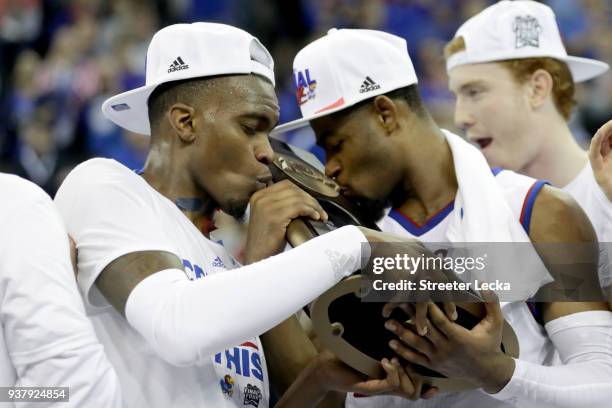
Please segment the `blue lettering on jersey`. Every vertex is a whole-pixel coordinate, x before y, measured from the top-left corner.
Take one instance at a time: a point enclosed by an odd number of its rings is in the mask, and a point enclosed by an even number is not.
[[[250,354],[248,349],[243,349],[241,350],[242,354],[242,368],[244,373],[248,373],[250,372],[249,361],[249,354]]]
[[[251,346],[234,347],[226,350],[224,352],[216,353],[214,357],[214,362],[219,365],[223,365],[223,357],[225,357],[225,367],[239,375],[249,378],[251,376],[263,382],[263,371],[261,365],[261,358],[256,346],[251,343]],[[188,259],[183,259],[183,264],[186,269],[191,271],[195,275],[195,279],[200,279],[208,274],[197,264],[192,264]],[[217,256],[211,265],[214,267],[225,267],[223,260]],[[229,259],[236,265],[236,261],[232,258]]]
[[[232,351],[228,350],[225,350],[226,363],[226,367],[231,370],[233,365],[235,368],[235,372],[240,375],[243,373],[241,373],[240,350],[238,347],[234,347]],[[244,375],[248,377],[247,373]]]
[[[193,272],[194,276],[195,274],[195,279],[199,279],[207,275],[207,274],[200,266],[196,264],[191,265],[193,264],[188,260],[183,258],[183,264],[185,268]]]
[[[234,347],[215,354],[214,360],[216,364],[223,365],[223,357],[225,357],[225,365],[227,369],[234,371],[237,375],[241,375],[248,378],[252,376],[261,381],[263,381],[263,371],[261,365],[261,358],[258,351],[246,347],[242,348]]]
[[[263,381],[263,372],[261,368],[261,362],[259,353],[252,353],[251,356],[251,361],[254,367],[255,367],[251,372],[255,378],[260,379],[258,380]]]
[[[214,260],[212,264],[213,267],[225,267],[225,265],[222,259],[218,256],[214,259]]]

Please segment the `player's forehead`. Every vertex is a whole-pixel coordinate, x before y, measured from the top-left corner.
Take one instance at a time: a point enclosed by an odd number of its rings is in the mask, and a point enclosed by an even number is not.
[[[497,81],[502,80],[508,75],[507,69],[497,62],[490,63],[468,64],[457,66],[450,70],[449,75],[449,89],[454,92],[458,92],[463,87],[481,85],[489,85]]]
[[[280,109],[277,97],[273,85],[265,79],[257,75],[240,75],[236,76],[227,77],[225,83],[220,85],[217,90],[220,98],[224,100],[225,105],[230,108],[237,114],[243,114],[252,113],[258,115],[263,115],[276,122],[279,115]]]
[[[237,75],[227,77],[227,89],[224,93],[232,97],[232,94],[247,102],[255,102],[268,103],[274,106],[278,107],[278,99],[277,99],[274,87],[269,81],[258,75],[251,74],[249,75]]]
[[[315,134],[317,144],[323,146],[326,141],[335,136],[351,136],[359,134],[360,124],[364,120],[366,113],[362,106],[353,109],[349,109],[328,115],[312,120],[310,124]]]

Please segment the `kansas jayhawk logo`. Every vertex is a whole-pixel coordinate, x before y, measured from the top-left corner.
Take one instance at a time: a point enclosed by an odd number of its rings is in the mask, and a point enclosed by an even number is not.
[[[521,48],[527,46],[539,47],[539,36],[542,30],[542,28],[537,19],[531,16],[516,16],[512,26],[513,31],[515,34],[515,48]]]
[[[297,89],[296,94],[298,105],[301,105],[315,97],[315,92],[317,85],[317,81],[311,78],[310,73],[308,68],[303,71],[294,72],[294,81]]]
[[[223,393],[230,397],[232,397],[232,396],[234,392],[234,384],[235,382],[233,378],[229,375],[225,375],[223,379],[220,380],[220,386]]]

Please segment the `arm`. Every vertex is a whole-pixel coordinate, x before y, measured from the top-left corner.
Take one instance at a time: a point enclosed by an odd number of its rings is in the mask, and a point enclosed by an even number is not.
[[[129,323],[145,337],[161,357],[174,365],[192,365],[221,349],[256,336],[278,324],[345,276],[359,268],[361,244],[366,238],[354,227],[349,226],[337,230],[309,242],[298,248],[240,268],[190,281],[178,266],[180,261],[176,256],[161,252],[139,252],[121,256],[105,268],[96,282],[102,293],[119,311],[124,312]],[[346,263],[335,268],[325,253],[328,249],[346,255]],[[202,315],[201,311],[213,310],[221,303],[225,306],[223,315],[212,313]],[[226,302],[227,298],[241,298],[242,302]],[[244,309],[244,303],[251,306]]]
[[[595,310],[600,308],[604,299],[601,289],[597,272],[598,258],[598,244],[597,237],[590,221],[582,209],[570,195],[558,189],[549,186],[545,186],[535,200],[529,235],[531,240],[554,280],[554,281],[540,289],[536,295],[536,299],[547,303],[542,304],[545,317],[548,304],[556,302],[565,302],[586,301],[591,303]],[[576,260],[569,269],[566,260]],[[574,282],[577,287],[567,287],[569,282]],[[582,306],[576,311],[582,311]]]
[[[510,380],[498,394],[493,396],[497,399],[517,398],[521,401],[535,402],[538,407],[571,408],[581,406],[600,408],[608,407],[612,396],[612,344],[609,339],[612,332],[612,313],[608,311],[589,311],[569,314],[546,323],[546,330],[559,353],[563,364],[556,366],[543,366],[516,359],[516,367]]]
[[[120,384],[114,370],[110,365],[87,317],[76,284],[70,259],[68,236],[52,203],[41,191],[35,198],[25,195],[19,196],[23,201],[18,212],[14,213],[2,229],[10,238],[0,250],[0,319],[10,354],[10,359],[18,375],[16,386],[57,386],[70,387],[70,402],[76,406],[94,406],[117,407],[121,406]],[[32,406],[55,406],[56,403],[35,402]]]
[[[270,383],[278,395],[283,395],[288,388],[297,378],[302,370],[307,366],[309,362],[317,356],[317,351],[314,346],[301,327],[295,315],[286,320],[262,335],[261,339],[266,355],[266,360],[270,379]]]
[[[487,315],[470,331],[450,321],[434,304],[430,304],[429,314],[431,321],[427,335],[422,338],[396,321],[390,329],[399,336],[400,342],[394,342],[394,346],[400,355],[408,360],[440,372],[451,378],[464,378],[488,392],[495,398],[505,400],[510,398],[543,406],[565,408],[580,406],[604,407],[609,405],[612,393],[612,345],[609,340],[612,329],[612,315],[605,302],[547,302],[543,308],[547,331],[563,360],[564,365],[548,367],[511,358],[499,351],[503,318],[499,304],[493,296],[486,305]],[[539,251],[546,248],[542,243],[589,243],[595,240],[591,225],[582,211],[567,195],[553,188],[545,188],[536,201],[530,229],[532,239],[545,262],[553,266],[552,276],[559,273],[555,268],[555,251]],[[592,252],[586,244],[587,250],[583,257],[592,254],[595,258],[589,262],[590,269],[581,273],[590,286],[597,285],[596,268],[596,251]],[[557,287],[562,289],[564,284],[556,282]],[[581,403],[577,405],[576,398],[580,398]]]
[[[494,398],[501,399],[515,396],[522,400],[534,402],[543,407],[573,407],[586,405],[592,407],[607,407],[612,396],[612,344],[609,337],[612,332],[612,315],[606,303],[601,301],[583,302],[554,301],[541,304],[546,330],[561,357],[563,365],[547,367],[515,359],[515,369],[509,381]],[[560,191],[547,187],[536,200],[530,236],[538,249],[538,243],[560,242],[581,243],[597,242],[597,238],[587,217],[577,203]],[[591,267],[580,272],[587,284],[592,287],[598,283],[596,268],[597,250],[595,246],[594,259],[591,263]],[[562,288],[562,279],[553,266],[549,269],[557,281],[550,284]],[[551,254],[542,251],[545,262]],[[572,251],[572,246],[568,244],[567,249]]]
[[[385,372],[385,377],[378,379],[367,379],[361,374],[353,370],[329,353],[325,352],[315,358],[303,371],[274,408],[284,408],[331,407],[340,408],[345,406],[345,398],[323,398],[331,391],[339,391],[333,395],[344,395],[348,392],[369,395],[390,394],[412,399],[417,399],[419,395],[424,399],[428,399],[434,396],[438,391],[434,388],[429,389],[421,396],[423,385],[422,379],[409,368],[402,368],[397,357],[391,360],[383,359],[381,364]]]
[[[310,375],[312,368],[307,368],[310,363],[317,358],[318,353],[315,347],[302,328],[298,320],[294,315],[261,336],[262,343],[266,354],[266,361],[270,378],[270,384],[279,396],[286,394],[291,395],[299,391],[300,397],[307,401],[318,400],[318,408],[337,407],[343,407],[346,396],[344,392],[329,391],[320,396],[312,383],[306,380]],[[314,393],[309,399],[304,398],[304,394],[308,394],[309,390]],[[290,386],[293,392],[287,393]],[[300,374],[305,371],[304,376],[300,378]]]

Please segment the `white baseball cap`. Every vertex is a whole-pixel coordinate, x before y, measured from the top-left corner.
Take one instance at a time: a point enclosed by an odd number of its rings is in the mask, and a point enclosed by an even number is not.
[[[608,65],[604,62],[580,57],[568,56],[560,35],[553,10],[547,5],[530,0],[510,1],[504,0],[485,9],[465,22],[458,30],[454,38],[463,37],[466,49],[450,56],[446,62],[447,72],[460,65],[490,62],[513,59],[540,57],[550,57],[566,63],[572,75],[574,82],[581,82],[602,74],[608,70]]]
[[[118,125],[133,132],[150,135],[147,100],[156,87],[164,83],[192,78],[229,74],[247,74],[254,73],[264,76],[274,84],[273,60],[267,49],[252,35],[240,29],[223,24],[198,22],[190,24],[177,24],[168,26],[158,31],[153,37],[148,47],[146,63],[146,85],[117,95],[106,100],[102,107],[103,115]]]
[[[385,32],[361,29],[330,29],[327,35],[311,43],[298,52],[293,63],[294,84],[297,90],[296,94],[303,118],[276,127],[271,133],[275,134],[305,126],[312,120],[347,108],[363,100],[417,83],[417,79],[412,62],[408,54],[406,41],[402,38]]]

